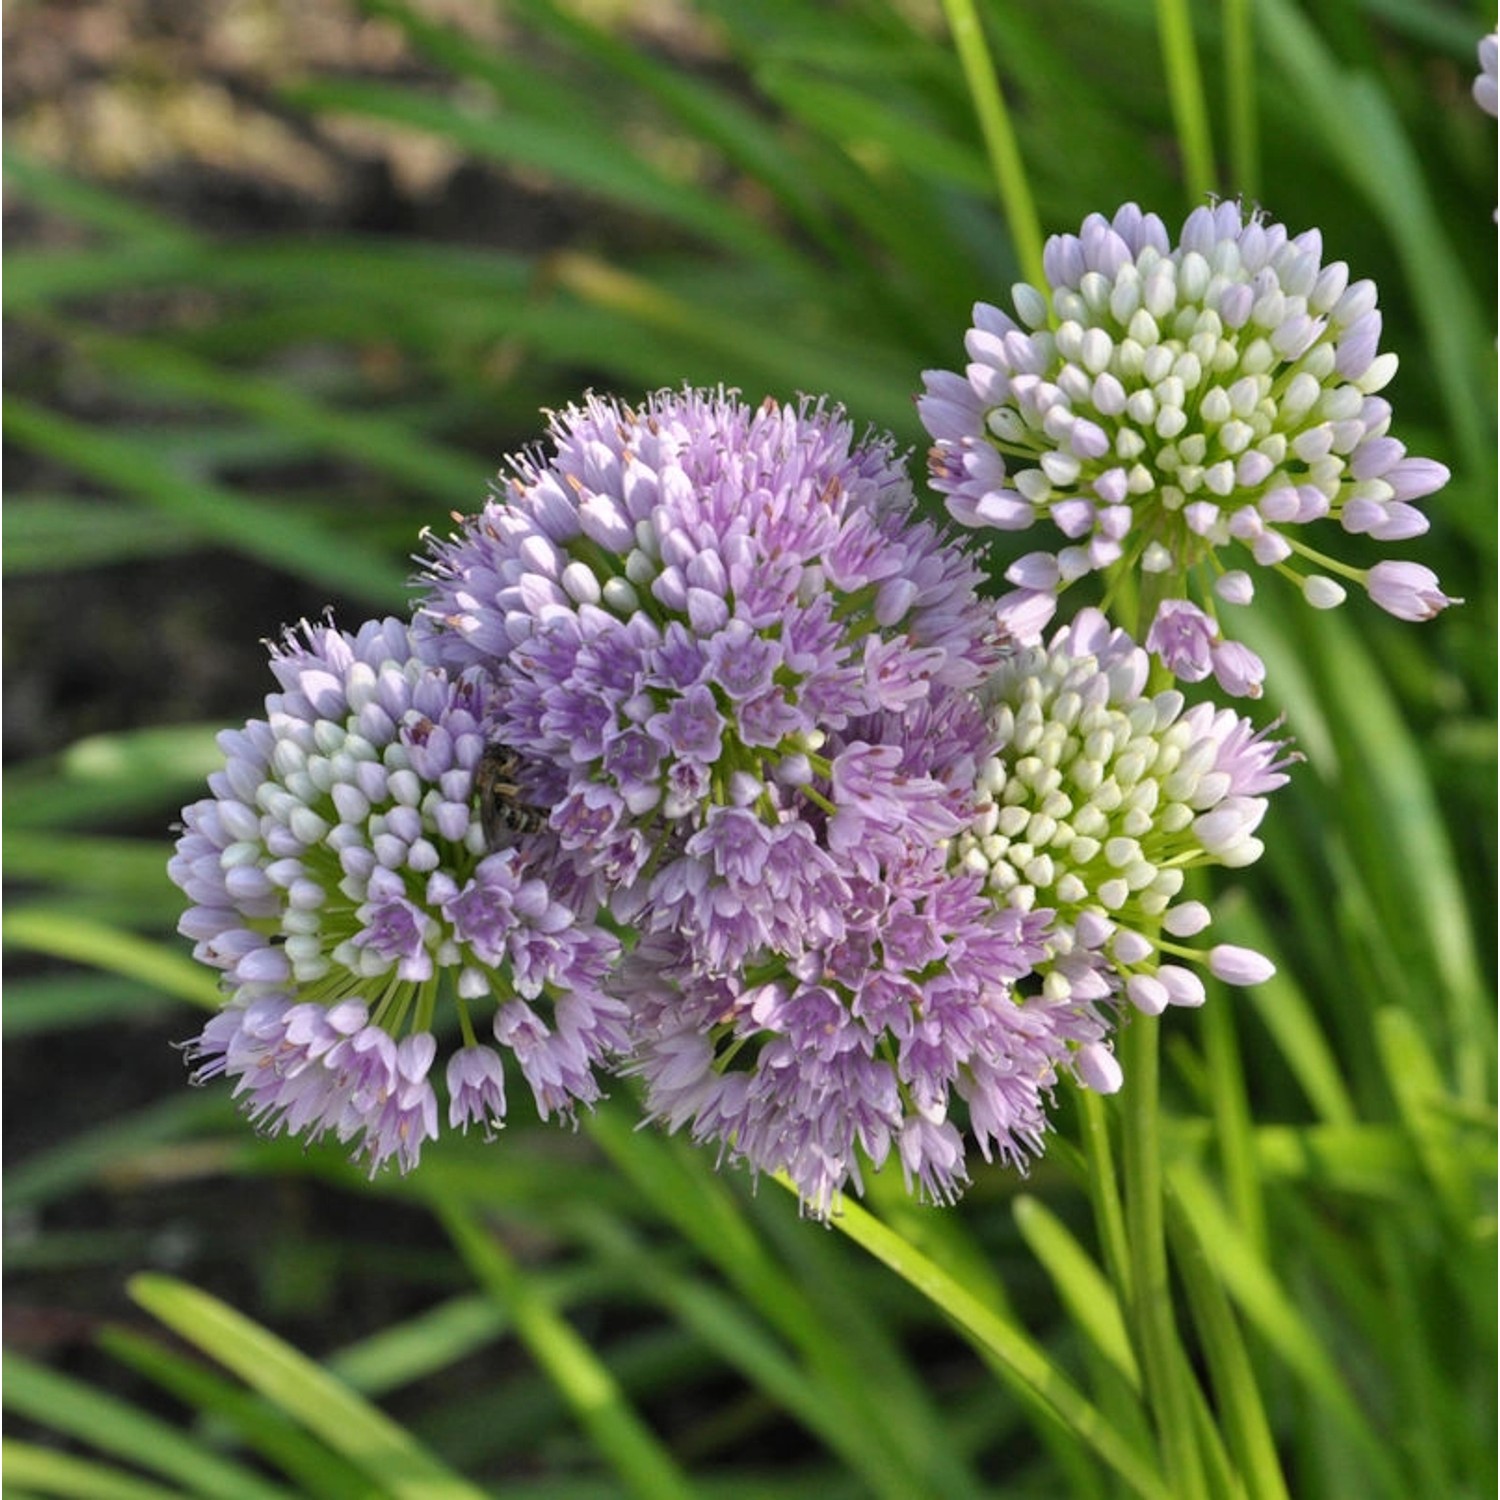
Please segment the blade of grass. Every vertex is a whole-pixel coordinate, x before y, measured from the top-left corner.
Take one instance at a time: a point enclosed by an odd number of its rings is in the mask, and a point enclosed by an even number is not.
[[[1130,1323],[1144,1378],[1144,1387],[1168,1481],[1178,1500],[1207,1496],[1203,1453],[1193,1431],[1193,1394],[1196,1383],[1180,1342],[1173,1307],[1166,1251],[1163,1195],[1164,1176],[1159,1127],[1159,1028],[1156,1018],[1136,1015],[1124,1029],[1120,1041],[1121,1063],[1128,1083],[1121,1102],[1124,1205],[1130,1261]]]
[[[557,108],[572,107],[572,113],[552,120],[510,110],[498,115],[487,114],[405,88],[358,80],[326,78],[284,87],[278,92],[288,105],[316,112],[359,116],[437,135],[475,157],[543,171],[638,214],[655,215],[726,251],[800,277],[803,267],[799,256],[750,217],[710,192],[668,177],[628,149],[620,133],[606,125],[596,131],[573,93],[559,94]]]
[[[1471,372],[1488,367],[1488,356],[1476,346],[1490,321],[1477,304],[1463,270],[1448,241],[1419,162],[1388,100],[1373,80],[1342,69],[1306,16],[1285,0],[1262,0],[1257,11],[1259,30],[1275,63],[1276,87],[1292,87],[1313,137],[1375,211],[1400,254],[1410,292],[1426,335],[1426,351],[1443,394],[1444,406],[1467,467],[1481,470],[1493,459],[1492,392],[1483,391]]]
[[[6,982],[4,1004],[0,1011],[5,1037],[9,1040],[125,1019],[133,1020],[156,1015],[173,1003],[152,986],[103,975],[67,974],[32,978],[10,977]]]
[[[1280,963],[1273,977],[1247,991],[1249,1002],[1276,1045],[1287,1066],[1320,1119],[1330,1126],[1353,1126],[1359,1118],[1333,1049],[1306,992],[1298,985],[1288,966]],[[1225,939],[1247,946],[1274,958],[1278,957],[1276,941],[1258,913],[1244,902],[1225,918],[1223,931]]]
[[[122,562],[169,557],[200,545],[200,538],[175,519],[146,512],[136,507],[85,501],[65,496],[44,496],[12,493],[5,497],[3,513],[4,545],[0,563],[6,577],[70,571]]]
[[[403,572],[385,557],[368,550],[356,537],[338,534],[285,510],[270,516],[252,500],[227,488],[185,478],[161,460],[148,442],[77,422],[16,396],[7,396],[3,405],[6,436],[104,484],[127,493],[254,558],[321,585],[344,589],[363,600],[394,605],[405,603],[406,587]]]
[[[847,354],[753,323],[680,299],[659,285],[577,252],[563,252],[549,259],[548,268],[555,281],[586,302],[619,312],[651,329],[691,341],[704,350],[731,357],[747,369],[762,370],[774,389],[787,397],[798,391],[826,391],[862,417],[888,427],[898,427],[910,419],[910,400],[906,385],[891,378],[871,354],[856,370],[847,365]]]
[[[158,1481],[148,1481],[72,1455],[13,1439],[5,1439],[0,1444],[0,1459],[3,1463],[6,1496],[18,1495],[17,1485],[34,1485],[36,1493],[72,1500],[188,1500],[184,1491],[164,1488]]]
[[[852,269],[860,265],[857,255],[809,189],[782,134],[724,90],[682,68],[660,63],[642,48],[624,43],[602,25],[593,24],[546,0],[513,0],[512,9],[526,16],[528,24],[561,40],[575,55],[594,64],[600,74],[613,80],[626,80],[668,108],[690,135],[707,143],[767,187],[813,238]],[[399,0],[363,0],[365,9],[398,23],[424,50],[458,72],[487,77],[504,87],[491,69],[492,55],[447,29],[436,27]]]
[[[1210,1080],[1209,1090],[1220,1164],[1235,1219],[1257,1253],[1266,1254],[1265,1206],[1255,1155],[1251,1107],[1236,1029],[1236,1019],[1228,996],[1221,992],[1211,995],[1202,1012],[1202,1032]]]
[[[1092,1449],[1138,1496],[1167,1500],[1174,1494],[1147,1457],[1128,1444],[1023,1331],[991,1312],[931,1261],[858,1206],[847,1200],[832,1225],[900,1276],[943,1312],[985,1358],[1027,1384],[1080,1440]],[[789,1192],[794,1191],[788,1181],[776,1178]]]
[[[6,151],[3,157],[3,173],[9,184],[38,206],[122,240],[166,248],[187,245],[193,238],[190,232],[137,203],[84,180],[62,172],[25,153]]]
[[[1415,1021],[1406,1013],[1390,1006],[1380,1008],[1375,1015],[1376,1035],[1389,1086],[1410,1139],[1439,1203],[1460,1236],[1466,1236],[1480,1209],[1479,1185],[1464,1152],[1460,1150],[1455,1122],[1443,1106],[1447,1093],[1441,1073]]]
[[[862,1451],[867,1436],[847,1421],[842,1406],[788,1357],[785,1352],[743,1309],[740,1303],[702,1281],[664,1269],[656,1252],[649,1249],[617,1219],[584,1210],[576,1216],[582,1236],[613,1263],[630,1272],[641,1287],[699,1339],[789,1413],[855,1472],[867,1467]]]
[[[690,1500],[695,1491],[670,1454],[629,1405],[618,1385],[577,1333],[538,1296],[533,1283],[471,1215],[450,1201],[438,1201],[434,1208],[462,1257],[481,1284],[508,1313],[521,1340],[562,1393],[583,1429],[629,1491],[644,1500]]]
[[[223,754],[215,744],[216,725],[173,725],[90,736],[75,742],[58,757],[24,763],[7,770],[4,777],[5,818],[11,829],[52,828],[83,822],[98,824],[117,817],[158,814],[201,787],[209,774],[223,765]]]
[[[466,1294],[446,1300],[405,1321],[387,1327],[329,1356],[324,1363],[333,1374],[366,1396],[382,1394],[442,1369],[498,1339],[509,1324],[504,1312],[487,1296]]]
[[[1394,1497],[1407,1493],[1386,1442],[1356,1405],[1334,1363],[1264,1261],[1237,1235],[1232,1221],[1203,1175],[1188,1163],[1178,1161],[1170,1172],[1171,1184],[1196,1239],[1216,1275],[1252,1325],[1307,1388],[1311,1395],[1358,1451],[1381,1492]]]
[[[1070,1231],[1039,1199],[1024,1193],[1015,1200],[1014,1213],[1024,1239],[1056,1288],[1074,1326],[1084,1335],[1137,1396],[1141,1389],[1141,1375],[1114,1290],[1098,1267]]]
[[[292,1500],[291,1492],[258,1477],[245,1468],[210,1451],[202,1443],[175,1430],[170,1424],[77,1380],[31,1363],[7,1351],[3,1357],[3,1396],[7,1409],[178,1483],[191,1492],[215,1500]]]
[[[1186,1290],[1201,1343],[1209,1365],[1223,1434],[1250,1500],[1290,1500],[1254,1370],[1230,1304],[1171,1188],[1167,1192],[1167,1222],[1174,1260]]]
[[[1222,0],[1224,94],[1227,104],[1231,185],[1246,200],[1255,201],[1259,193],[1259,146],[1257,112],[1256,57],[1253,32],[1253,10],[1251,0]]]
[[[186,1093],[171,1096],[147,1109],[113,1118],[106,1126],[78,1134],[16,1165],[5,1173],[2,1198],[7,1208],[37,1207],[56,1200],[86,1184],[96,1184],[128,1173],[132,1165],[166,1142],[178,1142],[207,1132],[213,1122],[225,1122],[230,1116],[229,1100],[223,1094]],[[199,1150],[205,1143],[197,1142],[184,1149]],[[222,1150],[210,1144],[209,1148],[223,1155]]]
[[[979,123],[994,176],[1000,204],[1026,280],[1035,287],[1046,286],[1042,257],[1042,237],[1031,189],[982,28],[973,0],[943,0],[944,10]]]
[[[1193,203],[1201,202],[1217,185],[1208,115],[1194,39],[1191,13],[1186,0],[1156,0],[1156,13],[1164,72],[1167,80],[1178,147],[1181,155],[1187,198]]]
[[[6,912],[0,930],[6,944],[95,967],[147,984],[154,989],[209,1010],[216,1010],[224,999],[212,974],[203,966],[159,944],[116,929],[38,907]]]
[[[1318,623],[1328,629],[1331,650],[1319,679],[1346,766],[1360,768],[1339,788],[1355,818],[1349,819],[1360,886],[1368,888],[1377,927],[1389,935],[1404,969],[1433,976],[1447,1025],[1452,1069],[1461,1096],[1475,1101],[1488,1097],[1494,1042],[1489,988],[1482,976],[1465,892],[1419,743],[1404,720],[1368,648],[1345,621],[1325,616]]]
[[[181,897],[166,875],[166,862],[161,845],[143,840],[72,835],[52,830],[41,832],[18,829],[4,832],[3,857],[7,873],[13,878],[103,894],[133,893],[161,897],[169,908],[180,905]]]
[[[397,1424],[292,1347],[225,1304],[192,1286],[160,1275],[136,1275],[127,1284],[132,1299],[190,1343],[219,1362],[376,1481],[395,1500],[481,1500],[482,1492],[442,1465]]]
[[[800,1351],[821,1386],[841,1404],[849,1428],[864,1435],[859,1461],[872,1492],[897,1500],[912,1493],[913,1478],[907,1455],[896,1445],[882,1418],[883,1403],[859,1362],[836,1337],[818,1307],[787,1269],[778,1263],[744,1217],[725,1184],[710,1171],[698,1152],[639,1129],[621,1110],[600,1109],[587,1117],[586,1130],[649,1203],[727,1278],[731,1284],[783,1338]]]
[[[979,1477],[946,1440],[941,1413],[921,1375],[901,1347],[889,1319],[871,1310],[883,1289],[874,1281],[867,1287],[851,1274],[849,1249],[830,1235],[809,1234],[805,1220],[786,1211],[788,1204],[779,1196],[753,1199],[750,1210],[755,1222],[769,1237],[807,1302],[816,1308],[826,1336],[838,1342],[847,1360],[862,1370],[868,1387],[879,1392],[888,1443],[900,1455],[902,1479],[908,1491],[956,1500],[979,1495]]]
[[[181,1401],[202,1418],[227,1431],[282,1472],[297,1486],[298,1493],[330,1500],[370,1500],[370,1484],[358,1468],[334,1454],[302,1430],[291,1413],[271,1405],[232,1382],[162,1346],[158,1341],[125,1327],[105,1327],[98,1342],[113,1357]]]
[[[68,341],[109,370],[150,387],[248,413],[280,430],[392,477],[451,508],[468,504],[482,491],[489,467],[484,461],[423,436],[381,411],[367,415],[335,409],[297,390],[284,379],[241,374],[213,364],[161,342],[92,333],[75,325],[57,325]]]

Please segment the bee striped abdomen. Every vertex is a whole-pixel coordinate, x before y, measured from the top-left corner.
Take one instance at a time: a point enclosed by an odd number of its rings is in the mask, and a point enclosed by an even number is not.
[[[513,847],[522,838],[546,827],[546,817],[543,811],[522,801],[522,792],[518,780],[521,760],[509,746],[497,742],[487,745],[475,771],[473,785],[486,844],[492,852]]]

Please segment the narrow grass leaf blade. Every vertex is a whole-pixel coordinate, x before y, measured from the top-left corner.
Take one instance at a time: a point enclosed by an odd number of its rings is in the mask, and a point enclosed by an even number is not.
[[[182,1485],[186,1489],[209,1500],[292,1500],[291,1493],[207,1449],[202,1443],[113,1396],[6,1352],[3,1361],[3,1396],[7,1409]]]
[[[1405,1012],[1387,1005],[1376,1012],[1376,1034],[1388,1084],[1425,1173],[1451,1223],[1460,1234],[1466,1234],[1481,1208],[1474,1163],[1465,1161],[1452,1114],[1443,1107],[1449,1096],[1439,1067],[1413,1018]]]
[[[139,204],[96,185],[58,171],[35,158],[9,150],[3,156],[3,171],[8,184],[37,206],[124,241],[152,242],[163,247],[179,247],[193,243],[192,233]]]
[[[734,253],[751,256],[765,264],[795,269],[798,257],[748,216],[731,208],[721,197],[665,176],[626,148],[620,135],[594,130],[582,115],[561,123],[512,111],[489,116],[413,90],[350,79],[325,78],[284,88],[281,95],[292,105],[317,111],[356,115],[432,133],[481,158],[544,171],[638,213],[654,214]]]
[[[1448,415],[1470,468],[1483,468],[1492,456],[1493,429],[1485,395],[1471,374],[1487,359],[1475,345],[1489,321],[1478,306],[1429,193],[1423,170],[1387,98],[1373,79],[1352,74],[1340,66],[1306,14],[1287,0],[1262,0],[1257,9],[1258,29],[1274,62],[1277,84],[1294,92],[1309,138],[1321,141],[1328,156],[1373,207],[1399,251]]]
[[[69,914],[53,912],[39,906],[6,912],[0,931],[6,944],[95,967],[147,984],[163,993],[211,1010],[219,1007],[223,998],[211,973],[206,968],[156,942]]]
[[[4,545],[0,563],[6,577],[62,572],[143,559],[161,559],[200,546],[200,537],[177,520],[128,505],[82,501],[69,497],[10,494],[5,497],[3,512]]]
[[[25,763],[7,770],[4,779],[5,817],[10,829],[54,828],[80,822],[97,825],[115,817],[158,813],[202,785],[210,773],[222,767],[224,757],[214,741],[218,726],[173,725],[91,736],[74,742],[60,757]]]
[[[366,1395],[381,1394],[436,1372],[497,1340],[508,1325],[508,1318],[492,1299],[478,1295],[457,1296],[402,1322],[387,1327],[330,1356],[324,1363],[334,1375]]]
[[[800,1351],[822,1386],[837,1398],[852,1429],[862,1434],[861,1464],[872,1491],[895,1499],[911,1491],[913,1480],[901,1450],[895,1446],[881,1419],[882,1396],[866,1378],[867,1372],[839,1338],[823,1312],[788,1269],[775,1260],[740,1211],[729,1189],[706,1165],[701,1154],[637,1128],[620,1110],[596,1110],[586,1121],[588,1131],[661,1216],[712,1262],[767,1322]]]
[[[371,1500],[371,1485],[361,1471],[305,1432],[291,1412],[283,1411],[199,1362],[168,1349],[158,1340],[124,1327],[106,1327],[99,1336],[100,1345],[113,1357],[179,1399],[202,1418],[225,1427],[238,1439],[286,1475],[301,1492],[325,1500]]]
[[[195,530],[261,561],[326,587],[345,589],[359,599],[391,605],[403,604],[407,593],[404,572],[385,557],[367,548],[357,537],[339,534],[286,509],[269,512],[241,494],[206,481],[186,478],[162,460],[146,440],[78,422],[16,396],[5,397],[4,422],[7,437],[112,488],[119,489],[183,521]]]
[[[1174,1261],[1187,1291],[1199,1337],[1211,1371],[1224,1438],[1250,1500],[1290,1500],[1254,1370],[1229,1301],[1171,1188],[1167,1193],[1167,1220]]]
[[[0,1446],[0,1459],[3,1463],[6,1496],[16,1496],[18,1485],[34,1486],[36,1493],[59,1497],[63,1500],[186,1500],[185,1491],[165,1488],[157,1481],[148,1481],[76,1456],[7,1438]]]
[[[548,30],[615,77],[627,79],[659,100],[691,134],[713,145],[732,162],[767,186],[804,227],[834,253],[846,258],[853,253],[809,187],[783,132],[735,99],[730,92],[681,69],[662,64],[645,51],[620,40],[606,28],[583,20],[549,0],[517,0],[516,8],[525,13],[532,24]]]
[[[128,1283],[131,1298],[186,1340],[222,1364],[379,1483],[394,1500],[481,1500],[482,1492],[438,1462],[410,1434],[298,1351],[217,1299],[189,1285],[159,1275],[137,1275]]]
[[[944,0],[944,10],[988,153],[1000,203],[1027,282],[1038,287],[1047,285],[1042,258],[1043,241],[1034,198],[976,7],[971,0]]]
[[[1052,1281],[1074,1324],[1137,1394],[1141,1388],[1140,1372],[1115,1294],[1102,1272],[1068,1229],[1038,1198],[1023,1194],[1016,1199],[1014,1213],[1023,1238]]]
[[[450,1202],[435,1205],[459,1252],[484,1287],[506,1309],[520,1338],[566,1399],[578,1421],[628,1489],[641,1500],[690,1500],[695,1491],[665,1448],[629,1405],[614,1379],[576,1332],[538,1295],[535,1287],[473,1218]]]
[[[1266,1264],[1244,1242],[1205,1178],[1187,1163],[1179,1163],[1170,1171],[1170,1180],[1196,1241],[1210,1260],[1211,1267],[1256,1330],[1303,1383],[1362,1456],[1383,1493],[1397,1498],[1405,1493],[1387,1445],[1355,1403],[1339,1371]]]
[[[1129,1445],[1024,1332],[979,1303],[941,1269],[857,1205],[847,1201],[832,1225],[900,1276],[943,1312],[984,1355],[1024,1383],[1139,1496],[1168,1500],[1171,1493],[1148,1459]]]
[[[7,980],[0,1018],[6,1040],[101,1024],[116,1019],[137,1019],[160,1012],[175,1002],[151,985],[103,974],[78,974],[70,973],[29,978],[12,977]]]
[[[428,438],[385,413],[364,414],[341,411],[320,402],[280,380],[234,372],[162,343],[69,331],[71,341],[87,355],[118,374],[199,401],[207,401],[250,414],[284,432],[390,476],[452,508],[471,504],[482,492],[489,465]]]

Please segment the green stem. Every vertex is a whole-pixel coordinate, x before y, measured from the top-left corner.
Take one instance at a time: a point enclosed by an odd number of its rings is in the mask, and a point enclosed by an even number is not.
[[[1091,1090],[1079,1089],[1075,1096],[1078,1102],[1084,1149],[1088,1164],[1088,1188],[1107,1272],[1116,1290],[1121,1307],[1128,1310],[1133,1304],[1129,1243],[1103,1099]]]
[[[1181,154],[1188,197],[1199,202],[1213,192],[1215,185],[1214,159],[1205,97],[1194,44],[1192,25],[1187,0],[1157,0],[1156,11],[1175,130]]]
[[[944,10],[979,122],[997,186],[999,199],[1025,280],[1038,288],[1045,287],[1040,223],[1007,108],[973,0],[944,0]]]
[[[1185,1358],[1179,1346],[1172,1306],[1165,1240],[1162,1168],[1158,1110],[1159,1076],[1159,1027],[1156,1018],[1135,1014],[1123,1029],[1121,1044],[1126,1082],[1123,1094],[1123,1163],[1126,1188],[1125,1209],[1131,1264],[1133,1330],[1168,1480],[1176,1500],[1208,1500],[1200,1452],[1194,1437],[1192,1409]]]
[[[1251,0],[1223,0],[1224,64],[1224,83],[1229,125],[1229,154],[1232,185],[1246,200],[1254,201],[1258,195],[1259,153],[1255,98],[1255,60]]]

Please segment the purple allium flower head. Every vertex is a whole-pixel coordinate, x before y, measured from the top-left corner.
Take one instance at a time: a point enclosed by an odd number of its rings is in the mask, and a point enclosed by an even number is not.
[[[993,659],[994,621],[974,591],[980,575],[968,556],[915,514],[912,489],[888,439],[859,440],[840,411],[817,404],[747,406],[727,392],[664,391],[637,408],[596,397],[553,416],[546,446],[515,460],[505,489],[450,541],[433,543],[420,625],[427,658],[453,671],[481,667],[500,686],[499,734],[533,769],[557,839],[623,917],[648,930],[682,931],[711,969],[730,969],[763,944],[787,954],[837,928],[847,865],[840,852],[868,828],[923,820],[946,793],[904,778],[896,750],[876,752],[843,733],[862,716],[915,712],[934,691],[973,686]]]
[[[1493,32],[1479,41],[1477,48],[1480,70],[1472,85],[1474,98],[1481,108],[1493,117],[1500,114],[1500,101],[1497,97],[1497,57],[1500,53],[1500,44],[1497,40],[1497,34]]]
[[[860,1191],[866,1168],[879,1169],[895,1146],[909,1185],[929,1200],[951,1202],[968,1183],[967,1141],[985,1157],[1021,1167],[1042,1148],[1048,1094],[1060,1075],[1079,1076],[1079,1053],[1105,1052],[1106,1022],[1087,1000],[1042,996],[1021,1002],[1013,985],[1040,960],[1047,915],[996,906],[973,874],[948,870],[945,851],[934,847],[873,883],[852,881],[839,936],[806,946],[794,961],[760,952],[742,973],[706,974],[681,936],[663,934],[647,939],[622,966],[620,982],[633,1014],[634,1047],[629,1069],[644,1079],[649,1114],[759,1171],[785,1171],[812,1214],[828,1217],[849,1185]]]
[[[953,842],[959,865],[980,875],[993,898],[1008,908],[1052,911],[1045,959],[1038,964],[1045,993],[1099,998],[1101,985],[1151,1013],[1171,1004],[1201,1003],[1203,988],[1191,971],[1162,956],[1197,956],[1159,935],[1192,936],[1208,924],[1208,910],[1197,901],[1177,903],[1186,871],[1207,864],[1242,868],[1263,852],[1256,834],[1269,793],[1287,781],[1285,745],[1232,711],[1204,703],[1187,709],[1176,690],[1146,696],[1147,655],[1094,609],[1085,609],[1045,647],[1020,648],[997,670],[981,694],[990,707],[994,752],[978,774],[983,796],[968,828]],[[1249,977],[1255,966],[1241,964],[1233,972]]]
[[[1042,961],[1050,914],[995,903],[975,872],[954,868],[950,845],[971,813],[975,777],[988,749],[989,728],[971,692],[940,689],[907,713],[888,710],[853,721],[824,745],[844,794],[823,828],[801,817],[767,831],[732,808],[716,815],[713,828],[730,828],[712,854],[766,884],[787,908],[802,901],[808,916],[782,925],[757,924],[758,937],[736,962],[725,962],[691,920],[645,938],[619,972],[620,992],[631,1010],[632,1070],[644,1078],[648,1113],[760,1171],[785,1171],[812,1213],[829,1215],[843,1192],[895,1152],[912,1190],[939,1202],[955,1198],[969,1177],[968,1149],[1019,1167],[1042,1148],[1047,1094],[1060,1075],[1106,1084],[1109,1079],[1107,1024],[1086,993],[1043,994],[1023,1002],[1015,986]],[[794,860],[781,869],[763,845],[790,828],[798,833]],[[824,890],[803,888],[826,871]]]
[[[1085,573],[1129,569],[1166,575],[1166,593],[1184,598],[1230,550],[1236,572],[1245,560],[1297,577],[1310,564],[1367,584],[1367,575],[1322,556],[1303,540],[1311,524],[1322,521],[1389,543],[1420,535],[1428,523],[1415,503],[1449,478],[1443,464],[1412,456],[1388,433],[1392,410],[1379,393],[1395,373],[1396,357],[1377,350],[1381,325],[1373,282],[1351,280],[1345,263],[1324,264],[1318,231],[1297,235],[1232,201],[1193,211],[1174,245],[1160,219],[1128,203],[1111,220],[1092,214],[1077,235],[1055,236],[1045,246],[1046,289],[1015,288],[1016,318],[981,302],[968,335],[966,372],[928,372],[919,410],[932,440],[931,477],[955,517],[966,524],[1018,531],[1046,518],[1063,534],[1060,547],[1021,558],[1006,575],[1015,588],[1002,614],[1016,639],[1033,642],[1048,620],[1048,602]],[[1308,596],[1325,608],[1338,598],[1321,587]]]
[[[189,1048],[200,1080],[223,1073],[235,1079],[250,1115],[267,1128],[353,1140],[375,1168],[389,1158],[408,1169],[437,1129],[437,1103],[427,1077],[436,1053],[431,1031],[440,998],[455,1004],[469,1044],[457,1074],[449,1070],[452,1124],[500,1119],[505,1097],[473,1042],[469,1008],[519,995],[543,1010],[521,1065],[544,1113],[598,1097],[592,1067],[624,1042],[622,1006],[602,988],[618,945],[537,872],[546,839],[491,853],[472,803],[474,779],[497,707],[492,687],[476,672],[453,676],[416,658],[406,624],[390,619],[367,623],[355,634],[307,623],[273,648],[271,667],[282,690],[267,697],[265,718],[219,736],[227,765],[209,779],[212,796],[188,807],[169,874],[191,900],[179,929],[196,941],[195,957],[221,971],[228,1006]],[[571,1097],[557,1093],[557,1076],[572,1080]]]

